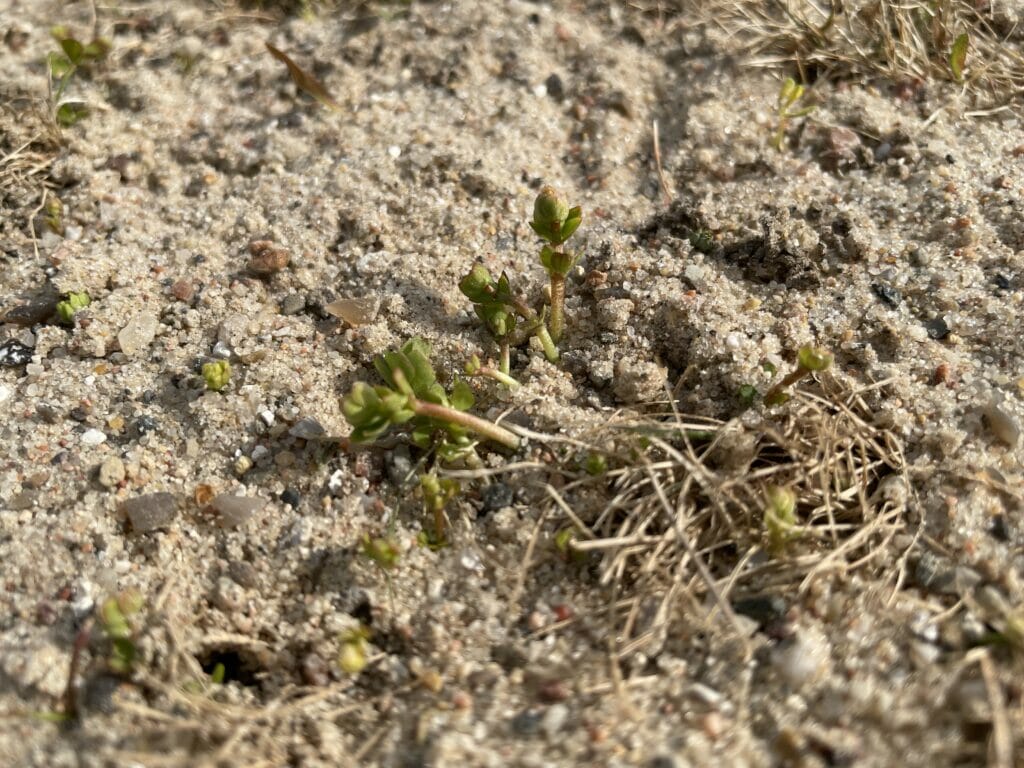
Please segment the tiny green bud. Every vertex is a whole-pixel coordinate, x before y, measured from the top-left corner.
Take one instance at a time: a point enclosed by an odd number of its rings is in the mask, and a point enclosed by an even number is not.
[[[816,372],[828,369],[832,364],[833,360],[833,356],[829,351],[822,348],[816,348],[809,345],[800,348],[798,355],[798,366],[808,371],[812,371]]]
[[[366,533],[363,539],[363,553],[383,568],[390,570],[397,566],[401,554],[394,542],[389,539],[380,537],[372,538]]]
[[[764,523],[768,535],[770,547],[777,551],[796,535],[795,529],[796,523],[796,495],[791,489],[779,486],[770,486],[766,492],[766,505],[764,515]]]
[[[121,612],[125,617],[133,615],[139,612],[145,604],[145,599],[141,591],[136,588],[131,588],[123,591],[116,596],[117,604]]]
[[[539,236],[554,244],[562,243],[569,235],[563,236],[563,230],[572,212],[577,222],[570,229],[574,231],[579,224],[580,213],[578,209],[570,209],[564,199],[560,197],[554,188],[550,186],[544,186],[535,200],[533,220],[529,224]]]
[[[459,287],[462,293],[475,303],[481,303],[492,301],[494,290],[493,286],[494,282],[488,270],[480,263],[474,265],[469,273],[460,280]]]
[[[353,641],[347,641],[342,644],[338,659],[338,663],[341,670],[347,674],[355,675],[362,671],[366,666],[367,662],[364,643]]]
[[[219,360],[203,364],[202,369],[202,373],[207,389],[218,392],[225,388],[228,384],[230,379],[231,370],[229,362],[225,360]]]
[[[70,324],[76,312],[89,306],[91,302],[91,300],[87,292],[73,293],[68,294],[67,298],[57,303],[56,309],[59,319],[66,324]]]
[[[589,453],[586,458],[584,464],[584,468],[587,473],[594,476],[603,475],[607,470],[607,461],[604,455],[597,453]]]
[[[470,359],[464,366],[464,372],[469,376],[474,376],[482,369],[482,364],[478,355],[473,354]]]

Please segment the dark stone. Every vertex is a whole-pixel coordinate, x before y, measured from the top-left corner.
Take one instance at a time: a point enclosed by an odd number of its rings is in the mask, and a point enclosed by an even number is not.
[[[517,714],[512,720],[512,728],[515,733],[520,736],[533,736],[539,732],[544,710],[538,709],[526,709]]]
[[[280,499],[282,503],[290,505],[293,509],[298,507],[301,497],[297,490],[291,488],[287,488],[280,494]]]
[[[481,493],[482,503],[482,513],[485,514],[493,512],[512,505],[514,498],[514,490],[508,485],[498,480],[483,488]]]
[[[992,536],[998,540],[1004,542],[1010,541],[1011,535],[1008,521],[1005,515],[1000,513],[995,515],[990,522],[989,531]]]
[[[157,425],[156,421],[151,417],[147,415],[143,415],[134,421],[132,428],[134,432],[137,436],[141,436],[156,429]]]
[[[765,595],[736,600],[732,605],[734,612],[746,616],[756,621],[760,629],[773,622],[783,619],[788,609],[787,602],[779,595]]]
[[[925,326],[928,336],[935,340],[941,340],[946,338],[950,332],[950,328],[944,319],[940,317],[936,317],[926,321]]]
[[[874,283],[871,287],[876,296],[891,309],[896,309],[902,301],[902,297],[899,291],[887,284],[883,283]]]
[[[25,345],[15,339],[10,339],[0,346],[0,366],[7,367],[15,367],[24,365],[31,361],[34,349]]]
[[[993,278],[995,285],[1002,290],[1011,290],[1012,285],[1009,279],[1001,273],[996,273]]]
[[[157,492],[134,497],[123,502],[119,506],[121,512],[126,516],[133,531],[137,533],[148,533],[166,527],[171,524],[178,514],[178,506],[176,497],[172,494],[167,492]]]
[[[552,73],[545,81],[548,96],[557,101],[562,101],[565,96],[565,91],[563,81],[557,73]]]
[[[258,584],[258,573],[256,569],[252,564],[242,561],[231,561],[228,566],[228,575],[233,581],[244,588],[250,589],[255,588]]]

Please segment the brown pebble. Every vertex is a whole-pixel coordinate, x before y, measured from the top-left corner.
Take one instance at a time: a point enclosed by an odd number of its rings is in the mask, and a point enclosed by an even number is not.
[[[473,701],[471,696],[466,692],[459,690],[452,695],[452,706],[458,710],[468,710],[472,705]]]
[[[1009,176],[1003,175],[993,180],[993,187],[996,189],[1001,189],[1006,190],[1011,189],[1013,185],[1012,180]]]
[[[258,240],[249,244],[250,257],[249,268],[252,273],[261,276],[271,275],[287,267],[290,261],[290,254],[288,250],[279,246],[268,240]]]
[[[173,297],[179,301],[190,303],[195,293],[195,287],[193,283],[185,278],[177,281],[171,286],[170,291]]]
[[[572,618],[574,614],[572,608],[565,604],[556,604],[552,609],[555,616],[558,621],[566,621]]]
[[[327,664],[317,653],[309,653],[302,659],[300,667],[301,675],[305,684],[312,686],[322,687],[327,685],[330,681]]]
[[[936,368],[933,375],[933,384],[937,385],[942,384],[949,386],[952,380],[952,375],[951,368],[948,364],[943,363]]]
[[[544,703],[553,703],[567,700],[570,696],[570,690],[562,680],[550,680],[543,683],[538,687],[537,692],[538,700]]]

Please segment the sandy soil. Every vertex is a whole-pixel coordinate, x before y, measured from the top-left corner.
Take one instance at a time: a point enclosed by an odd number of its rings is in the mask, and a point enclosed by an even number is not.
[[[0,0],[0,179],[0,576],[0,754],[13,766],[376,765],[387,766],[1010,765],[1021,758],[1022,479],[1024,238],[1024,130],[1012,109],[969,120],[954,90],[941,84],[819,84],[814,114],[791,122],[782,152],[771,148],[778,76],[739,65],[729,40],[691,18],[619,5],[530,2],[372,5],[293,15],[192,2],[100,5],[95,28],[113,44],[107,60],[75,75],[66,95],[89,105],[90,115],[56,134],[47,114],[45,61],[56,22],[91,40],[89,4]],[[514,457],[481,449],[485,468],[449,509],[452,545],[436,550],[416,545],[425,521],[411,476],[419,456],[404,445],[349,447],[339,401],[356,380],[376,381],[371,358],[417,334],[431,342],[438,371],[449,380],[473,353],[495,353],[456,283],[476,260],[509,273],[523,294],[539,300],[546,280],[527,221],[540,185],[552,184],[585,210],[568,302],[569,325],[558,366],[524,346],[512,356],[520,391],[479,385],[477,411],[539,432]],[[693,526],[673,543],[565,555],[554,538],[575,521],[595,527],[621,491],[616,520],[651,508],[647,531],[664,542],[674,528],[658,522],[660,482]],[[109,670],[109,644],[95,626],[75,678],[79,718],[59,724],[75,639],[107,597],[136,587],[145,601],[133,622],[134,666],[121,677]],[[761,545],[758,468],[792,479],[815,531],[771,559]],[[779,409],[743,403],[744,386],[764,393],[812,342],[835,352],[835,368]],[[621,425],[666,413],[669,390],[680,413],[719,435],[706,451],[669,435],[667,454]],[[263,43],[268,40],[321,80],[341,108],[330,111],[300,92]],[[369,626],[368,668],[351,676],[338,668],[339,637]],[[354,328],[324,310],[333,299],[367,295],[381,302],[371,321]],[[269,239],[290,253],[289,266],[270,275],[253,274],[250,243]],[[388,573],[360,553],[363,534],[393,536],[402,558]],[[87,291],[93,302],[66,325],[52,317],[60,294]],[[201,364],[229,358],[232,382],[221,392],[204,391]],[[579,465],[604,450],[618,474],[590,477]],[[655,121],[668,196],[662,191],[652,148]],[[712,236],[704,254],[690,240],[702,228]],[[61,200],[60,222],[45,220],[51,198]],[[257,500],[229,510],[222,493]]]

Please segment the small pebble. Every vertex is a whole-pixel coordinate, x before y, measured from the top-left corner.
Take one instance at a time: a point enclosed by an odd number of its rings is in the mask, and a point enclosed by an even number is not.
[[[545,80],[546,94],[556,101],[563,101],[565,94],[563,81],[557,73],[553,73]]]
[[[255,567],[250,563],[243,561],[231,561],[228,566],[228,574],[236,583],[245,588],[251,589],[258,585],[258,573]]]
[[[288,505],[293,508],[297,508],[300,502],[301,498],[300,494],[294,488],[286,488],[284,492],[281,493],[280,499],[283,503]]]
[[[876,296],[891,309],[896,309],[902,301],[902,297],[899,291],[887,284],[883,283],[874,283],[871,287]]]
[[[106,441],[107,437],[103,432],[97,429],[89,429],[82,434],[80,439],[84,445],[93,446],[99,445]]]
[[[946,321],[941,317],[935,317],[925,322],[925,328],[929,337],[935,340],[941,340],[946,338],[950,333],[950,329]]]
[[[174,520],[178,513],[178,504],[174,495],[167,492],[157,492],[134,497],[121,503],[119,509],[127,518],[133,531],[137,533],[147,533],[167,526]]]
[[[288,250],[275,244],[271,241],[265,240],[257,240],[249,244],[249,251],[251,255],[248,267],[253,274],[260,276],[269,276],[287,267],[290,261],[290,254]]]
[[[305,297],[300,294],[290,294],[283,300],[281,307],[281,314],[288,316],[298,314],[305,308],[306,304]]]
[[[118,456],[113,456],[106,459],[99,467],[98,476],[99,483],[104,487],[110,489],[116,488],[125,477],[126,471],[123,461]]]
[[[118,334],[118,340],[122,352],[129,357],[133,357],[148,347],[155,337],[159,324],[158,318],[154,314],[147,312],[142,312],[132,317],[122,330]]]
[[[315,419],[309,417],[305,417],[296,422],[289,430],[289,435],[295,437],[307,440],[315,440],[324,436],[327,432],[322,425]]]
[[[321,687],[326,686],[330,681],[329,671],[328,666],[321,656],[315,653],[310,653],[303,657],[300,665],[300,669],[303,681],[308,685],[312,686]]]
[[[482,513],[487,513],[494,512],[512,505],[514,498],[514,491],[512,487],[505,483],[497,481],[484,487],[481,493],[482,505]]]
[[[569,708],[564,704],[558,703],[549,707],[541,719],[540,728],[548,739],[552,741],[556,739],[560,732],[563,728],[569,716]]]
[[[996,438],[1011,448],[1017,445],[1020,434],[1020,428],[1016,421],[995,402],[992,402],[981,410],[989,429]]]
[[[772,663],[786,683],[794,688],[800,688],[812,682],[823,673],[828,663],[830,651],[828,641],[817,632],[803,628],[793,639],[782,642],[772,655]]]
[[[214,498],[211,505],[219,516],[219,523],[222,527],[232,529],[243,525],[265,506],[266,502],[264,499],[252,497],[237,496],[230,494],[221,494]]]
[[[25,345],[15,339],[11,339],[0,345],[0,366],[5,367],[14,367],[25,365],[30,362],[33,354],[33,348]]]

